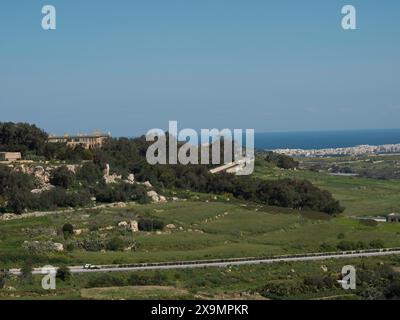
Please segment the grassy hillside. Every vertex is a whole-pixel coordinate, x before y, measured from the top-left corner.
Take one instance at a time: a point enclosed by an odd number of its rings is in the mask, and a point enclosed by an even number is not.
[[[314,217],[306,212],[303,216],[299,211],[266,207],[207,200],[160,204],[136,205],[126,208],[87,210],[52,215],[44,217],[0,222],[0,267],[8,267],[20,265],[30,257],[34,263],[40,265],[44,263],[78,265],[86,263],[103,264],[158,261],[170,261],[200,259],[238,257],[261,256],[320,251],[330,247],[334,249],[340,241],[363,241],[367,246],[371,240],[381,239],[387,247],[400,246],[400,225],[382,224],[375,226],[367,226],[356,220],[344,217],[328,219],[325,215]],[[59,253],[45,253],[33,254],[22,247],[24,241],[50,241],[63,243],[66,249],[71,241],[82,241],[89,238],[91,233],[88,229],[95,224],[99,238],[110,239],[116,236],[132,238],[136,243],[136,251],[121,251],[91,252],[76,248]],[[174,224],[175,229],[161,232],[139,232],[133,234],[116,226],[119,222],[142,217],[158,218],[167,224]],[[82,233],[66,240],[58,232],[66,221],[71,223],[75,229],[81,229]]]
[[[282,170],[267,164],[263,164],[256,167],[255,175],[262,178],[267,179],[295,178],[306,179],[323,189],[330,191],[336,199],[340,200],[341,205],[345,207],[345,216],[386,215],[392,212],[400,212],[400,180],[385,180],[357,177],[334,176],[321,172],[314,172],[307,170]]]

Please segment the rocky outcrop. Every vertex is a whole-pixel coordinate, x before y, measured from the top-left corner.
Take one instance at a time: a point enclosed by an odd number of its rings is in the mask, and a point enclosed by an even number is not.
[[[139,232],[138,222],[135,220],[131,220],[129,221],[122,221],[118,223],[118,227],[123,228],[124,228],[131,231],[133,233]]]
[[[130,230],[134,233],[139,232],[138,222],[135,220],[131,220],[130,223]]]
[[[152,199],[152,201],[156,203],[160,202],[160,199],[156,191],[152,190],[147,192],[147,196]]]
[[[128,222],[126,221],[122,221],[118,223],[118,227],[125,228],[129,227],[128,226]]]
[[[35,253],[39,253],[58,252],[62,252],[64,251],[64,247],[62,243],[55,243],[51,241],[24,241],[23,245],[22,246],[29,251]]]
[[[50,184],[46,184],[44,185],[40,188],[35,189],[31,190],[31,193],[38,194],[42,193],[43,192],[52,190],[56,187]]]
[[[106,164],[106,169],[105,167],[103,178],[106,184],[114,184],[120,182],[122,178],[122,176],[120,175],[114,174],[116,173],[110,174],[110,165],[108,164]]]
[[[151,183],[149,181],[146,181],[142,184],[147,188],[152,188],[153,187]]]
[[[129,184],[133,184],[135,183],[135,179],[134,174],[130,173],[132,174],[129,174],[126,180],[124,180],[124,182]]]
[[[13,170],[34,176],[38,181],[39,182],[44,185],[49,183],[52,171],[64,165],[49,165],[45,164],[41,165],[27,164],[21,164],[16,166],[12,165],[10,166]],[[80,165],[65,165],[68,170],[75,174]]]

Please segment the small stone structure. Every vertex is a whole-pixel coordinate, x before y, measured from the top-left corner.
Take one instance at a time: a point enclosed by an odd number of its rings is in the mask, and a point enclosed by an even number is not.
[[[400,214],[398,213],[393,213],[389,214],[386,218],[386,221],[389,223],[400,223]]]
[[[20,152],[0,152],[0,161],[11,161],[9,162],[21,160],[22,156]]]

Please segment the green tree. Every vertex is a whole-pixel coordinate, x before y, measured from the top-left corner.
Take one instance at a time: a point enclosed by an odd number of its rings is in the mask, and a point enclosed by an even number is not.
[[[380,248],[384,248],[385,245],[383,241],[379,239],[375,239],[377,240],[372,240],[369,245],[370,245],[371,248],[380,249]]]
[[[30,193],[23,191],[16,191],[15,193],[10,196],[7,207],[7,210],[12,212],[16,214],[21,214],[27,209],[30,207],[31,199],[32,197]]]
[[[62,266],[57,269],[56,278],[61,280],[62,281],[67,281],[71,278],[71,274],[70,269],[66,266]]]
[[[9,277],[9,273],[6,271],[0,271],[0,289],[3,289],[5,286],[6,282]]]
[[[106,245],[106,249],[110,251],[122,251],[124,248],[124,241],[119,237],[114,237],[108,241]]]
[[[66,239],[70,237],[74,234],[74,227],[70,224],[68,223],[63,225],[62,230],[65,240]]]
[[[397,280],[392,283],[388,285],[384,291],[384,295],[386,299],[391,300],[400,300],[400,280]]]
[[[25,281],[29,282],[32,281],[32,272],[33,270],[32,261],[28,260],[23,263],[23,264],[20,271],[21,271],[21,278]]]
[[[69,170],[66,166],[61,166],[53,171],[50,178],[50,183],[56,186],[63,187],[61,188],[67,189],[71,187],[74,183],[75,179],[75,177],[74,173]]]

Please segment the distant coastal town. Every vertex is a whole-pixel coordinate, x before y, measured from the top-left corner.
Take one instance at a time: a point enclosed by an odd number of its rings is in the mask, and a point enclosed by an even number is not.
[[[387,154],[400,153],[400,144],[386,144],[384,145],[375,146],[369,145],[360,145],[353,147],[328,148],[324,149],[307,149],[309,150],[301,149],[277,149],[271,150],[274,152],[294,157],[316,157],[339,156],[356,156],[372,154]]]

